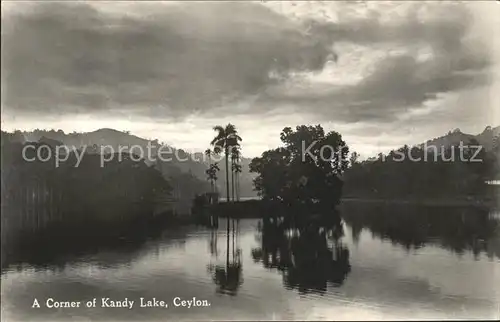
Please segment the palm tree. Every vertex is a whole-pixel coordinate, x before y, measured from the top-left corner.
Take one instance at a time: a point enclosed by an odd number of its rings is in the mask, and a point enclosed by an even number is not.
[[[221,170],[220,169],[217,162],[213,164],[210,164],[209,168],[205,171],[207,175],[207,180],[209,180],[211,184],[212,192],[216,192],[216,182],[218,178],[217,177],[217,172]]]
[[[205,150],[204,154],[208,157],[209,161],[209,164],[211,164],[211,157],[213,153],[213,151],[209,148]]]
[[[243,172],[242,171],[242,167],[241,164],[237,163],[235,164],[234,165],[233,170],[235,174],[236,182],[236,198],[238,202],[240,198],[240,194],[239,173]]]
[[[231,148],[231,167],[232,173],[231,171],[232,183],[232,196],[233,202],[235,199],[235,178],[237,181],[236,169],[236,165],[237,167],[240,157],[240,153],[239,146],[235,146]]]
[[[208,157],[209,161],[209,167],[205,172],[207,175],[207,180],[209,180],[211,184],[211,189],[213,193],[214,191],[214,176],[216,176],[217,175],[213,172],[211,160],[212,153],[213,153],[210,148],[206,150],[205,150],[204,154]]]
[[[229,123],[224,127],[219,125],[212,128],[218,133],[211,142],[214,147],[214,153],[218,154],[224,152],[225,156],[226,174],[226,198],[229,203],[230,192],[229,183],[229,156],[231,149],[235,146],[239,146],[239,141],[242,141],[241,137],[238,134],[235,126]]]

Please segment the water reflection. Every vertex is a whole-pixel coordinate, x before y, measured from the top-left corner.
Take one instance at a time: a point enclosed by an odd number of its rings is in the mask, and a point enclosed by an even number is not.
[[[32,267],[37,270],[44,270],[63,271],[67,265],[71,265],[76,262],[91,262],[97,269],[108,269],[129,266],[151,251],[158,252],[160,239],[162,247],[173,246],[186,243],[187,230],[183,229],[175,231],[171,230],[165,231],[150,231],[146,234],[139,232],[126,238],[114,239],[104,239],[90,238],[85,241],[68,239],[63,237],[58,238],[57,235],[51,235],[49,231],[37,234],[27,238],[15,248],[8,248],[9,244],[2,244],[2,273],[10,269],[22,270],[24,266]],[[153,245],[157,249],[148,249],[147,244]]]
[[[375,204],[356,204],[348,203],[343,205],[342,213],[344,221],[350,228],[353,240],[357,244],[362,229],[367,229],[372,232],[373,237],[384,240],[389,240],[393,243],[401,245],[408,250],[420,248],[429,244],[438,246],[458,254],[470,252],[477,258],[482,252],[491,258],[495,256],[500,259],[500,220],[491,210],[475,208],[453,207],[435,207],[396,205],[387,206]]]
[[[322,294],[327,291],[328,286],[338,287],[343,284],[351,268],[349,262],[349,249],[340,241],[343,231],[341,225],[334,225],[329,227],[321,226],[310,226],[301,229],[265,221],[259,228],[257,239],[260,243],[260,247],[252,249],[252,256],[255,262],[261,262],[265,268],[278,269],[283,275],[283,282],[286,287],[296,289],[302,294],[313,292]]]
[[[415,210],[393,207],[366,206],[358,204],[350,209],[341,209],[344,223],[338,224],[337,216],[327,228],[324,221],[309,223],[300,229],[269,221],[248,220],[234,221],[221,220],[219,229],[211,230],[201,227],[178,227],[162,232],[158,238],[153,234],[132,240],[123,240],[118,244],[108,244],[96,240],[93,247],[81,255],[70,250],[79,246],[68,242],[62,243],[69,251],[58,254],[47,244],[32,245],[15,262],[29,264],[2,272],[2,309],[8,313],[6,320],[28,321],[38,319],[55,320],[165,320],[227,320],[236,317],[247,320],[268,320],[274,318],[286,320],[307,320],[364,318],[369,319],[404,319],[410,316],[416,319],[498,318],[498,302],[500,294],[494,285],[498,285],[498,262],[481,255],[476,262],[472,256],[456,256],[457,250],[473,253],[472,248],[498,256],[499,242],[498,229],[500,218],[478,210],[425,209]],[[93,310],[31,310],[32,299],[51,297],[72,300],[107,297],[137,299],[141,297],[171,300],[177,297],[207,299],[213,304],[208,308],[172,308],[166,313],[164,309],[143,310],[139,308],[123,310],[101,308]],[[408,252],[404,250],[425,246],[423,250]]]
[[[230,295],[232,296],[237,295],[238,290],[243,282],[242,270],[241,251],[239,244],[239,220],[234,220],[227,218],[226,237],[226,253],[224,265],[218,264],[209,264],[209,271],[212,275],[212,279],[217,286],[217,293]],[[210,246],[210,252],[217,262],[219,258],[219,254],[217,246],[217,231],[211,231]]]

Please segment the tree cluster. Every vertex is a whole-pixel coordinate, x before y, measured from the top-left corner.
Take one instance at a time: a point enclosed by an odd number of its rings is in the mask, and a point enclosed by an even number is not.
[[[342,188],[342,181],[340,177],[347,167],[348,148],[339,133],[333,131],[326,133],[321,125],[312,126],[300,125],[294,130],[289,127],[284,128],[280,136],[284,146],[271,150],[265,151],[260,157],[254,158],[250,164],[250,171],[258,174],[254,181],[255,188],[259,195],[264,199],[279,201],[291,206],[302,206],[309,207],[313,204],[320,204],[328,207],[335,206],[340,200]]]

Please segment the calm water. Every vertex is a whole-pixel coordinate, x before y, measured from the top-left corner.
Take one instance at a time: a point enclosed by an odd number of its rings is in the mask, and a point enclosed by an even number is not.
[[[25,263],[8,267],[2,274],[2,321],[52,320],[153,320],[176,321],[180,320],[255,319],[416,319],[467,318],[498,319],[500,298],[500,238],[498,233],[500,217],[497,213],[463,209],[392,209],[352,206],[341,210],[345,219],[342,237],[311,246],[287,236],[276,237],[260,230],[259,220],[241,220],[233,225],[228,236],[225,218],[217,230],[189,227],[164,232],[161,237],[133,247],[105,250],[73,258],[65,256],[45,265]],[[105,297],[118,301],[127,298],[136,302],[134,308],[82,308],[46,309],[43,302],[50,297],[59,300],[83,301]],[[171,300],[176,297],[210,301],[210,307],[174,307]],[[140,297],[155,298],[169,302],[170,308],[138,308]],[[40,301],[42,309],[31,309],[34,297]]]

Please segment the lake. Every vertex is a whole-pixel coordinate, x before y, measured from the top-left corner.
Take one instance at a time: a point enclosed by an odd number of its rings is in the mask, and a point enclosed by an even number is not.
[[[323,242],[320,237],[314,245],[288,235],[276,236],[263,229],[260,220],[246,219],[232,222],[228,233],[226,219],[221,219],[218,230],[192,226],[163,231],[162,235],[138,244],[124,242],[123,247],[99,249],[75,256],[62,255],[43,260],[46,250],[40,250],[36,260],[7,265],[1,275],[2,321],[51,320],[157,320],[168,321],[191,320],[216,320],[295,319],[318,320],[445,319],[500,319],[500,217],[498,212],[467,208],[429,208],[404,206],[396,207],[348,204],[342,206],[343,231]],[[47,298],[57,301],[81,301],[80,308],[45,308]],[[134,301],[133,308],[101,307],[102,298],[119,301]],[[139,307],[141,298],[145,301],[153,299],[165,301],[169,307]],[[85,302],[97,298],[97,308],[85,308]],[[209,306],[179,306],[184,299],[184,305],[209,303]],[[32,308],[35,297],[42,308]]]

